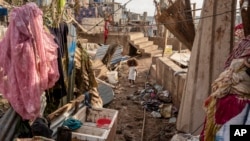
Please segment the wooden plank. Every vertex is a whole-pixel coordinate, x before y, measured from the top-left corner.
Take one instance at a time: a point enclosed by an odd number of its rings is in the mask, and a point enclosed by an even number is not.
[[[191,50],[192,48],[193,43],[195,35],[195,30],[193,22],[192,17],[190,2],[189,0],[176,0],[173,4],[166,9],[161,10],[161,15],[159,16],[157,16],[157,20],[161,23],[163,23],[165,27],[166,28],[186,46],[187,46],[187,48]],[[181,21],[183,22],[178,22]]]
[[[236,2],[233,0],[222,0],[218,1],[212,0],[205,0],[202,12],[201,17],[209,17],[207,18],[201,19],[198,28],[194,42],[191,56],[187,79],[186,80],[186,87],[185,87],[179,112],[177,123],[177,129],[184,132],[191,133],[199,128],[194,134],[199,134],[202,128],[200,128],[204,121],[205,114],[203,108],[203,103],[205,99],[210,95],[211,88],[211,84],[214,79],[218,77],[219,73],[222,72],[225,61],[232,47],[233,39],[232,41],[233,31],[234,21]],[[215,15],[217,16],[210,16]]]

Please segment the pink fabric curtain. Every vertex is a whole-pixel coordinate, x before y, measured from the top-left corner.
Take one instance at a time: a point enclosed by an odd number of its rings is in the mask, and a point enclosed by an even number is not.
[[[52,87],[59,78],[58,66],[57,61],[57,49],[58,47],[53,40],[53,36],[45,31],[43,27],[42,15],[43,15],[42,11],[39,9],[35,3],[29,3],[21,7],[14,8],[10,14],[10,23],[4,38],[0,43],[0,91],[8,100],[16,112],[21,115],[23,119],[32,119],[36,118],[39,114],[40,108],[40,97],[43,91],[47,89]]]

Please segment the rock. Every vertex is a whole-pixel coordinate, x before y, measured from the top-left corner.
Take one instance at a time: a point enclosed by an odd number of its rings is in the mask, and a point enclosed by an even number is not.
[[[129,125],[131,124],[127,125],[127,128],[132,129],[134,128],[133,125]]]
[[[133,101],[133,103],[137,105],[141,105],[141,102],[139,101]]]
[[[120,110],[121,110],[121,107],[116,107],[113,109]]]
[[[181,134],[176,134],[172,137],[171,141],[199,141],[199,136],[194,136],[187,134],[183,134],[179,133]]]
[[[119,90],[115,90],[114,93],[116,94],[120,94],[122,92]]]
[[[172,104],[163,104],[159,106],[160,110],[160,115],[161,113],[162,117],[166,118],[170,118],[172,115]]]
[[[116,132],[116,134],[122,134],[123,130],[122,132],[122,129],[117,129]]]
[[[132,141],[133,139],[133,135],[131,133],[127,132],[125,132],[124,135],[125,140],[128,141]]]
[[[132,94],[130,96],[129,94],[126,98],[128,99],[126,100],[131,100],[134,95]]]
[[[176,117],[173,117],[169,119],[169,123],[176,123],[176,119],[177,121]]]
[[[161,118],[161,114],[158,112],[154,111],[150,113],[152,114],[151,115],[155,118]]]
[[[121,105],[123,106],[127,106],[129,104],[126,102],[122,102]]]
[[[134,120],[137,121],[142,121],[144,119],[141,117],[134,117]]]

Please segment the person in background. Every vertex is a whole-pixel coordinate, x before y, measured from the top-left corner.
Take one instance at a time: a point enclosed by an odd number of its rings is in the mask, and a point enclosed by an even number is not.
[[[129,72],[128,77],[131,88],[132,87],[136,86],[135,85],[135,80],[137,75],[137,71],[136,68],[138,65],[138,64],[137,60],[133,59],[131,59],[127,61],[127,64],[129,68]]]

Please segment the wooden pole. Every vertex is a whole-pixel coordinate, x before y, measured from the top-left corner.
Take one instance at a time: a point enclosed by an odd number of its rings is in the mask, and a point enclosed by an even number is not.
[[[196,3],[193,3],[193,19],[195,19],[196,15],[196,9],[195,11],[196,7]]]
[[[146,113],[146,108],[144,108],[144,111],[143,124],[141,136],[141,141],[143,141],[144,137],[144,135],[145,123],[146,115],[145,117]]]
[[[167,28],[165,28],[164,35],[165,38],[163,51],[162,56],[163,57],[164,57],[167,45],[168,38],[169,34],[169,30],[168,32]]]

